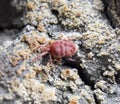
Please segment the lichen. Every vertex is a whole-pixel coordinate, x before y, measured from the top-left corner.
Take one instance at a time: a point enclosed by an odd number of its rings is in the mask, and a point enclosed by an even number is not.
[[[79,101],[79,96],[72,96],[69,101],[69,104],[79,104],[78,99]]]
[[[39,23],[37,27],[38,31],[43,32],[47,31],[46,30],[42,23]]]
[[[17,61],[21,60],[21,58],[17,56],[11,56],[10,58],[10,62],[15,68],[16,64],[17,66],[19,62]]]
[[[75,80],[79,78],[78,74],[73,71],[74,70],[69,69],[65,69],[61,71],[61,78],[62,78],[66,80],[69,78]]]
[[[31,50],[32,51],[36,51],[40,45],[37,41],[38,40],[36,40],[31,36],[24,35],[21,41],[23,41],[27,42]]]
[[[24,60],[25,60],[31,56],[30,53],[31,55],[31,51],[28,49],[24,49],[26,50],[20,50],[16,53]]]

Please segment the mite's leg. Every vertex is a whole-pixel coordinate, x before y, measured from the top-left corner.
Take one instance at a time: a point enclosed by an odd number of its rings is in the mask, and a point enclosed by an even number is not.
[[[41,51],[49,51],[49,44],[44,44],[46,45],[41,45],[37,48],[38,52],[40,48]]]
[[[42,53],[32,60],[32,64],[33,63],[37,60],[41,58],[43,56],[49,53],[47,52],[49,51],[46,51]]]
[[[50,60],[50,64],[53,64],[52,57],[49,53]]]

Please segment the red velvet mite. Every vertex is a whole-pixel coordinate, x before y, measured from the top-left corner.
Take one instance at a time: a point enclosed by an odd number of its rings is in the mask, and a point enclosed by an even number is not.
[[[42,46],[38,47],[42,50],[42,53],[33,60],[34,61],[47,54],[50,54],[50,61],[51,59],[52,61],[51,56],[54,58],[59,59],[65,57],[69,58],[70,57],[71,57],[77,52],[78,48],[78,46],[77,45],[72,42],[74,41],[66,40],[57,40],[52,43],[46,46]]]

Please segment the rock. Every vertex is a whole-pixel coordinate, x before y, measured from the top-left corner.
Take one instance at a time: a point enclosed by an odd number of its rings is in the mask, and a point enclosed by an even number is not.
[[[32,59],[34,58],[37,53],[31,47],[32,41],[28,41],[32,39],[31,38],[35,41],[40,45],[42,40],[41,41],[35,36],[39,37],[45,36],[47,40],[51,40],[50,39],[46,33],[41,33],[31,26],[26,26],[24,30],[20,33],[18,38],[17,39],[13,41],[12,45],[11,45],[0,53],[1,58],[0,56],[1,74],[1,79],[2,85],[8,86],[4,89],[0,89],[2,91],[6,90],[7,94],[11,94],[14,96],[9,100],[16,102],[16,98],[18,98],[20,103],[29,102],[34,102],[38,104],[41,103],[47,103],[49,102],[54,103],[58,103],[65,102],[63,103],[80,102],[86,102],[86,104],[90,103],[95,104],[93,93],[90,88],[89,86],[83,87],[84,86],[84,82],[82,81],[78,75],[77,70],[69,67],[63,66],[59,64],[57,65],[53,64],[52,67],[47,59],[44,63],[45,58],[48,59],[48,57],[43,56],[43,60],[37,60],[37,62],[33,63],[32,64]],[[5,96],[2,95],[0,96],[4,98],[2,100],[1,98],[1,103],[5,103]],[[76,99],[75,99],[71,97],[77,96],[75,95],[80,96]],[[67,99],[64,102],[63,99]],[[19,99],[23,99],[24,100],[21,100]]]
[[[102,0],[104,2],[105,6],[105,10],[106,14],[109,19],[111,23],[114,28],[119,27],[120,27],[120,13],[119,15],[120,9],[120,5],[119,7],[120,3],[119,0],[104,0],[106,1]]]
[[[22,11],[17,11],[17,9],[13,6],[12,5],[11,0],[10,1],[6,0],[1,0],[0,3],[0,27],[1,29],[4,28],[10,27],[8,28],[14,28],[19,27],[20,28],[22,26],[24,25],[21,23],[23,21],[20,21],[20,17],[22,16]]]
[[[92,1],[86,0],[74,0],[70,1],[64,0],[29,0],[25,1],[17,0],[12,0],[11,3],[16,9],[16,11],[20,11],[24,14],[19,18],[24,27],[18,28],[18,31],[12,33],[16,35],[16,39],[12,38],[12,34],[10,39],[11,43],[7,44],[6,38],[0,38],[1,45],[0,56],[0,103],[4,104],[8,104],[10,103],[14,104],[18,103],[23,104],[23,103],[44,104],[108,104],[119,104],[119,98],[120,94],[119,90],[120,78],[120,70],[119,66],[120,62],[120,47],[119,28],[113,29],[106,18],[100,13],[104,11],[104,6],[101,0],[96,0]],[[54,41],[63,39],[64,40],[71,40],[78,46],[78,50],[74,56],[70,58],[65,57],[59,60],[54,58],[53,59],[52,65],[49,60],[49,54],[44,56],[44,48],[50,44]],[[18,20],[18,24],[16,27],[20,25]],[[6,33],[10,34],[10,30]],[[3,30],[3,34],[5,33]]]

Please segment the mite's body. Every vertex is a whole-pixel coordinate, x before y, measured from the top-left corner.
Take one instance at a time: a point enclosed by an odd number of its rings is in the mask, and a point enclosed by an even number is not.
[[[73,41],[67,40],[57,40],[55,41],[49,45],[42,47],[40,45],[40,50],[41,48],[42,52],[39,56],[34,59],[34,61],[38,59],[38,58],[43,56],[49,53],[50,55],[51,56],[55,58],[71,57],[76,53],[78,49],[77,45],[72,42]]]
[[[49,53],[55,58],[59,58],[68,57],[72,57],[76,52],[78,48],[77,47],[72,41],[64,40],[58,40],[54,42],[49,46],[50,51],[49,49]]]

